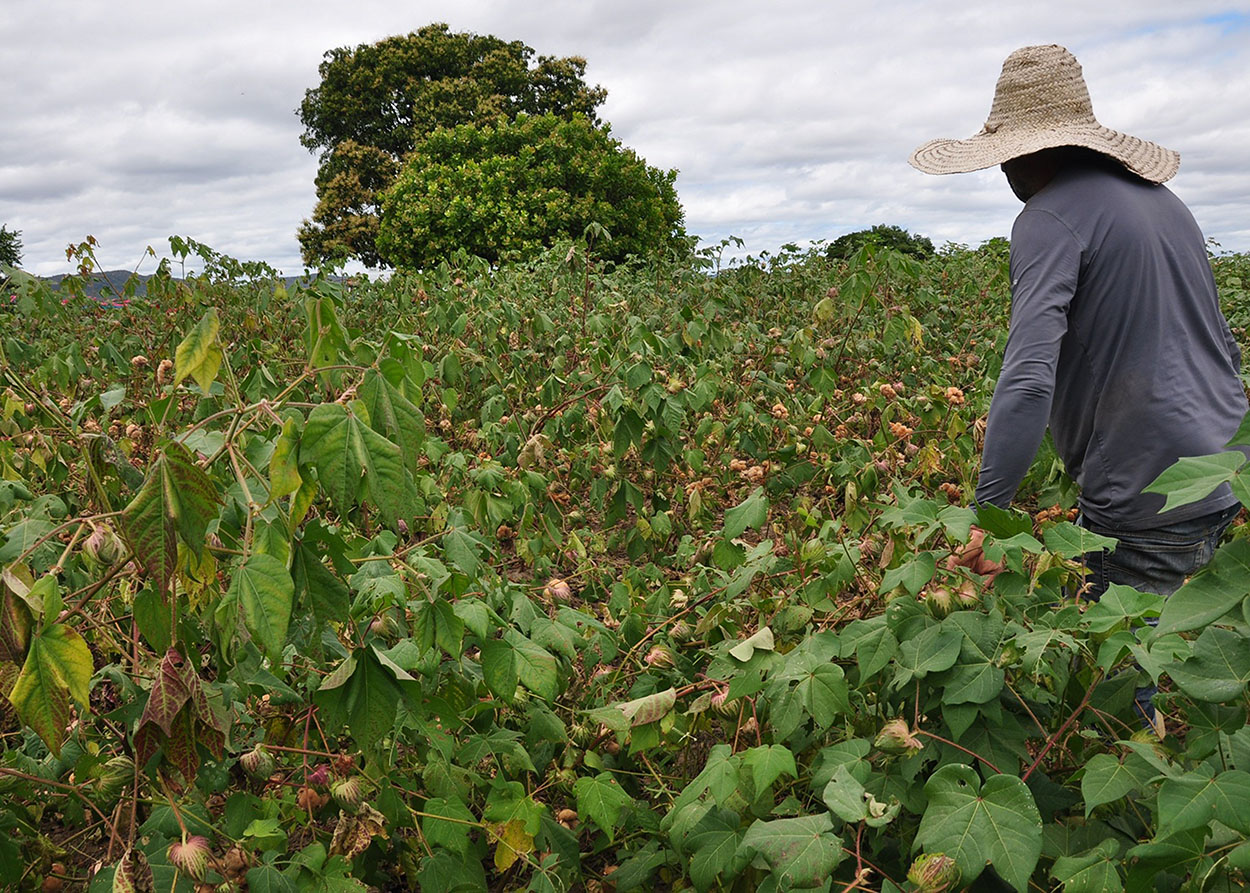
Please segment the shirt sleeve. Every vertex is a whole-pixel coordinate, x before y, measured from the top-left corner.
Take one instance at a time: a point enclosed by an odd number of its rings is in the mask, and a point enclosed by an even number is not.
[[[975,501],[1008,508],[1035,455],[1046,430],[1054,394],[1057,362],[1068,325],[1068,312],[1076,292],[1081,264],[1082,246],[1072,231],[1051,212],[1025,208],[1013,227],[1010,260],[1012,303],[1010,328],[1000,375],[992,398]]]

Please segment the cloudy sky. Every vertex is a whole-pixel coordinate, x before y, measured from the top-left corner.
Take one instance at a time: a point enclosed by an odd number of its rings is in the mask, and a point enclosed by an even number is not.
[[[1100,122],[1181,151],[1182,169],[1171,185],[1191,207],[1204,231],[1229,250],[1250,251],[1250,3],[1197,0],[914,0],[537,0],[185,0],[177,4],[147,0],[5,0],[0,6],[3,73],[0,77],[0,223],[22,231],[25,269],[42,274],[66,272],[65,247],[94,234],[104,268],[153,268],[145,247],[167,256],[169,235],[189,236],[238,259],[266,261],[289,274],[302,271],[295,232],[313,210],[316,159],[300,146],[296,110],[325,52],[444,22],[459,30],[523,40],[539,54],[584,56],[588,80],[609,90],[601,113],[617,137],[656,166],[676,169],[688,230],[710,245],[735,235],[752,255],[888,222],[943,242],[971,244],[1008,232],[1018,206],[997,171],[942,177],[924,176],[906,164],[912,148],[932,137],[970,137],[984,122],[1003,58],[1022,44],[1061,43],[1081,60]]]

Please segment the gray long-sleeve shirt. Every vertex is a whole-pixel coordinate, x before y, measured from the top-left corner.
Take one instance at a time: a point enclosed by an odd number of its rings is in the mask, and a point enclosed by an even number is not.
[[[1239,378],[1240,351],[1221,312],[1201,232],[1185,205],[1168,190],[1107,166],[1066,168],[1029,200],[1014,224],[1011,245],[1012,315],[1003,364],[991,404],[976,501],[1008,506],[1039,447],[1048,422],[1059,455],[1081,488],[1080,509],[1094,524],[1134,531],[1159,525],[1163,497],[1141,490],[1178,458],[1222,451],[1248,407]],[[1169,511],[1161,523],[1172,523],[1219,510],[1237,502],[1226,484],[1203,501]]]

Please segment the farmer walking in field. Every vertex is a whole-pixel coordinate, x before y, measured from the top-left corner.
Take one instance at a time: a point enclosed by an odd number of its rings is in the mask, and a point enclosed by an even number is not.
[[[1165,499],[1142,489],[1179,458],[1222,452],[1248,408],[1239,377],[1240,351],[1221,312],[1202,233],[1185,205],[1163,185],[1179,168],[1179,153],[1102,126],[1095,119],[1080,65],[1068,50],[1054,45],[1024,47],[1005,61],[989,115],[981,132],[966,140],[933,140],[914,150],[910,164],[931,175],[967,172],[1000,165],[1014,194],[1026,204],[1013,225],[1010,254],[1011,322],[1002,368],[991,402],[976,501],[1008,507],[1049,425],[1057,451],[1080,488],[1081,525],[1119,540],[1114,551],[1086,555],[1088,595],[1096,599],[1111,582],[1168,595],[1207,561],[1240,506],[1226,483],[1201,501],[1159,514]],[[970,544],[951,561],[983,574],[1001,570],[981,553],[982,532],[974,528]]]

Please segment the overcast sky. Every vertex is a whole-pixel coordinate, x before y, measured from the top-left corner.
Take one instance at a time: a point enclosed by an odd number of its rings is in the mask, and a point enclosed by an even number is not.
[[[981,129],[1003,59],[1019,45],[1060,42],[1081,60],[1100,123],[1181,151],[1183,165],[1170,186],[1189,204],[1205,233],[1229,250],[1250,251],[1250,3],[1195,0],[1016,0],[828,2],[813,0],[350,0],[185,0],[176,4],[151,0],[2,0],[3,74],[0,78],[0,223],[22,231],[25,268],[40,275],[69,271],[64,248],[94,234],[103,267],[153,269],[146,246],[167,257],[169,235],[189,236],[241,260],[263,260],[292,275],[303,270],[295,230],[313,212],[316,159],[300,145],[296,110],[326,51],[410,32],[432,22],[527,43],[539,54],[584,56],[588,79],[609,91],[601,113],[616,137],[658,167],[675,169],[688,230],[710,245],[736,235],[751,255],[889,222],[942,242],[973,244],[1008,232],[1019,205],[997,171],[940,177],[922,175],[906,163],[912,148],[933,137],[967,137]]]

